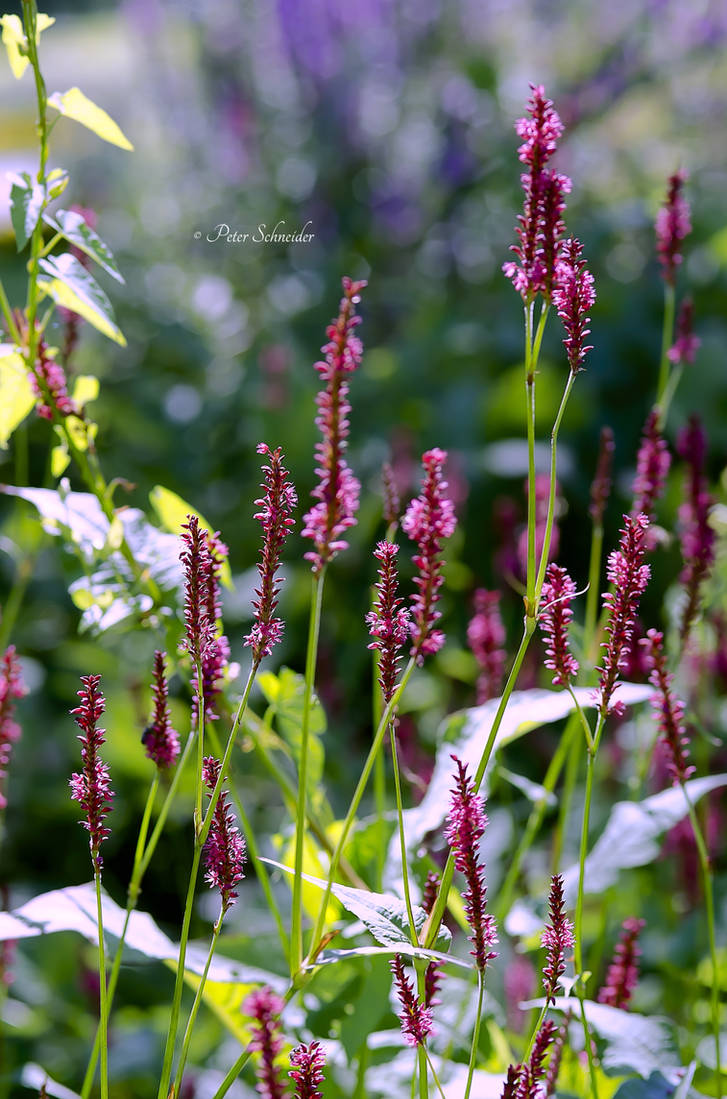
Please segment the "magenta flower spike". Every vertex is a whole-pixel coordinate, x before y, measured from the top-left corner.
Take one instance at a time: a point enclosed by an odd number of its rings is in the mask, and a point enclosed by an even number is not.
[[[173,766],[180,752],[179,733],[172,727],[168,701],[168,685],[166,676],[165,653],[156,650],[154,656],[152,691],[153,699],[153,713],[142,738],[147,757],[153,761],[160,770],[166,770]]]
[[[21,728],[15,719],[15,710],[14,701],[24,696],[26,689],[22,679],[21,670],[14,645],[5,650],[0,667],[0,812],[6,807],[7,803],[4,787],[13,746],[21,737]]]
[[[366,282],[344,278],[338,318],[327,328],[328,342],[322,348],[324,359],[314,364],[325,386],[316,397],[318,412],[316,423],[322,437],[315,450],[319,482],[311,494],[317,502],[304,517],[303,537],[313,541],[315,548],[304,555],[311,562],[314,574],[319,574],[327,563],[349,544],[341,537],[355,524],[359,501],[360,485],[345,461],[349,429],[348,376],[360,366],[363,346],[355,331],[361,321],[355,310]]]
[[[520,1064],[508,1066],[507,1074],[502,1093],[501,1099],[517,1099],[518,1093],[518,1087],[524,1066]]]
[[[466,768],[456,756],[452,756],[456,766],[455,785],[451,793],[451,799],[445,836],[454,854],[455,867],[466,877],[467,888],[463,894],[464,907],[473,935],[469,937],[475,948],[471,952],[480,971],[484,973],[487,963],[498,955],[491,948],[498,942],[495,922],[492,916],[486,913],[486,890],[484,866],[479,858],[479,843],[484,833],[487,822],[483,798],[474,792],[474,784],[469,778]]]
[[[671,462],[671,458],[667,444],[661,433],[659,426],[660,413],[653,409],[649,414],[645,423],[637,458],[637,470],[633,485],[634,501],[631,515],[645,514],[650,521],[653,517],[656,502],[663,496],[665,485]]]
[[[547,950],[546,964],[543,969],[543,981],[546,1000],[555,1004],[556,990],[560,979],[566,970],[565,960],[566,952],[575,946],[575,941],[573,925],[564,913],[563,880],[561,875],[557,874],[552,877],[549,899],[549,910],[550,922],[545,927],[542,938],[542,944]]]
[[[412,599],[412,613],[411,634],[414,643],[411,652],[419,664],[423,663],[425,656],[434,654],[444,645],[445,633],[433,628],[442,615],[435,607],[440,597],[438,593],[443,583],[441,554],[444,540],[452,536],[457,524],[453,503],[446,494],[447,483],[443,478],[443,467],[448,454],[437,447],[423,454],[424,478],[420,495],[411,501],[402,521],[402,529],[417,546],[418,551],[413,558],[418,574],[414,580],[417,591]]]
[[[666,198],[658,213],[655,226],[657,241],[657,254],[664,280],[670,287],[675,285],[677,267],[682,263],[681,246],[682,242],[691,231],[690,210],[683,191],[687,177],[685,172],[679,171],[669,177]]]
[[[291,1071],[288,1073],[295,1083],[294,1099],[323,1099],[319,1086],[324,1082],[323,1068],[325,1064],[325,1055],[320,1043],[314,1041],[308,1045],[302,1044],[293,1049],[290,1054]]]
[[[677,317],[675,342],[668,352],[668,359],[676,365],[687,364],[694,364],[696,356],[701,340],[693,332],[694,307],[691,298],[685,298],[681,304]]]
[[[251,631],[244,639],[244,644],[252,649],[253,664],[257,664],[272,652],[274,646],[281,640],[284,628],[283,620],[275,615],[281,583],[277,575],[285,542],[295,522],[292,514],[298,503],[295,489],[283,464],[284,456],[280,447],[273,451],[264,442],[257,446],[257,453],[265,456],[268,462],[264,466],[263,496],[254,501],[259,510],[253,517],[262,524],[263,540],[258,569],[260,582],[253,605],[255,613],[255,622]]]
[[[585,341],[590,332],[588,325],[590,321],[589,312],[595,302],[596,297],[593,277],[587,269],[585,261],[581,258],[583,249],[579,241],[572,237],[562,244],[556,270],[556,281],[552,297],[566,333],[563,343],[565,347],[571,372],[575,374],[583,368],[583,362],[588,351],[592,350],[592,345],[587,345]]]
[[[243,1003],[242,1010],[253,1018],[251,1048],[262,1055],[257,1070],[257,1090],[262,1099],[286,1099],[286,1088],[279,1069],[274,1062],[282,1049],[279,1018],[284,1006],[283,1001],[268,987],[262,987],[249,995]]]
[[[477,661],[480,670],[477,681],[477,703],[481,705],[491,699],[499,697],[502,689],[506,657],[505,647],[506,634],[499,608],[501,596],[499,592],[477,589],[474,596],[474,613],[467,627],[467,640],[470,648]]]
[[[182,645],[195,663],[200,660],[213,642],[215,622],[210,620],[210,602],[214,603],[215,596],[210,591],[213,574],[213,565],[207,533],[197,516],[190,514],[182,528],[183,547],[180,556],[183,568],[185,587],[185,614],[186,638]]]
[[[379,681],[385,705],[389,703],[394,693],[400,665],[402,647],[409,634],[409,612],[402,604],[403,600],[398,597],[398,574],[397,563],[398,545],[381,540],[374,551],[374,555],[380,563],[378,579],[376,585],[377,599],[374,609],[365,616],[372,640],[368,647],[380,651],[379,671]]]
[[[89,832],[89,844],[94,871],[100,874],[103,864],[99,846],[112,832],[103,822],[111,809],[111,803],[114,796],[110,786],[109,769],[99,756],[99,749],[105,742],[104,729],[97,727],[105,708],[105,699],[100,689],[101,675],[96,675],[81,676],[82,689],[78,693],[82,704],[70,711],[82,732],[78,738],[81,744],[82,769],[80,773],[73,773],[70,780],[71,798],[79,803],[84,812],[83,827]]]
[[[641,953],[638,943],[639,935],[646,923],[643,919],[629,918],[622,924],[622,933],[616,946],[613,959],[609,967],[605,983],[598,995],[598,1002],[628,1011],[628,1006],[637,983],[639,974],[638,959]]]
[[[41,418],[52,421],[55,412],[59,416],[79,415],[79,410],[68,394],[66,376],[62,366],[52,357],[45,341],[39,337],[37,347],[36,371],[30,373],[30,381],[37,400],[36,411]]]
[[[695,767],[688,764],[689,746],[689,739],[683,719],[685,710],[684,703],[674,695],[672,687],[674,676],[667,671],[666,660],[663,645],[663,633],[651,628],[641,642],[646,651],[646,663],[650,672],[649,680],[656,692],[651,701],[659,726],[661,739],[667,754],[669,772],[675,785],[686,781],[695,771]]]
[[[401,955],[397,954],[390,964],[395,986],[402,1010],[399,1016],[403,1035],[408,1044],[412,1046],[423,1045],[432,1029],[433,1021],[433,1013],[432,1008],[418,1002],[412,982],[406,976]]]
[[[546,571],[542,592],[538,622],[547,639],[545,666],[554,672],[552,683],[557,686],[567,687],[571,679],[575,677],[579,668],[578,662],[570,650],[569,625],[573,617],[571,603],[576,593],[576,586],[566,570],[551,562]]]
[[[543,1093],[544,1099],[548,1099],[555,1094],[563,1053],[568,1033],[568,1026],[570,1019],[570,1012],[567,1012],[563,1022],[559,1027],[553,1043],[547,1070]]]
[[[548,1049],[555,1037],[557,1030],[556,1024],[551,1019],[545,1019],[539,1027],[535,1037],[530,1058],[526,1064],[509,1065],[508,1071],[501,1099],[541,1099],[542,1093],[540,1082],[544,1074],[544,1062]]]
[[[702,586],[709,575],[714,561],[716,535],[709,518],[713,500],[707,488],[704,471],[707,440],[700,421],[695,417],[691,417],[687,426],[679,433],[676,449],[687,465],[686,499],[679,509],[682,554],[684,565],[680,578],[686,592],[686,599],[681,617],[680,631],[683,642],[687,641],[700,607]]]
[[[613,457],[615,446],[613,430],[608,426],[603,426],[600,433],[598,457],[594,479],[592,483],[589,513],[596,527],[602,525],[606,506],[611,492]]]
[[[204,850],[205,878],[211,888],[219,889],[223,916],[234,903],[238,896],[235,887],[244,877],[243,867],[246,855],[245,843],[237,827],[234,815],[229,805],[227,792],[222,789],[216,804]],[[211,795],[220,775],[220,762],[210,755],[203,760],[202,778]]]
[[[613,589],[602,596],[608,615],[606,625],[607,639],[602,645],[605,651],[600,673],[599,684],[600,689],[599,710],[604,717],[612,711],[618,714],[623,712],[623,704],[616,702],[612,703],[612,696],[617,685],[619,670],[624,667],[631,651],[632,639],[640,598],[646,588],[651,574],[649,566],[643,563],[645,548],[645,539],[649,524],[648,518],[642,513],[635,517],[624,515],[619,548],[608,555],[607,578]]]

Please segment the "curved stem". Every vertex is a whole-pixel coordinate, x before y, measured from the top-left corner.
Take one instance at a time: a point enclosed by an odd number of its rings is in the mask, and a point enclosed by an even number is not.
[[[221,928],[224,915],[223,908],[214,926],[212,939],[202,975],[200,979],[185,1031],[180,1057],[174,1084],[173,1096],[179,1096],[190,1043],[193,1029],[202,999],[209,971]]]

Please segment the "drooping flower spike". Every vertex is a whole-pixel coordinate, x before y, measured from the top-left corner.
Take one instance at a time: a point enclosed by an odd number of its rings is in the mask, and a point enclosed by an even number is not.
[[[547,950],[546,964],[543,969],[543,979],[546,1001],[554,1003],[559,980],[566,970],[565,958],[567,952],[575,946],[573,924],[564,913],[563,880],[561,875],[557,874],[552,877],[549,899],[549,910],[550,922],[545,927],[542,938],[542,944]]]
[[[276,576],[285,542],[295,522],[292,514],[297,505],[297,494],[283,463],[284,456],[280,448],[273,451],[262,442],[257,448],[257,452],[267,458],[267,464],[263,466],[264,478],[262,486],[264,494],[254,502],[261,510],[253,517],[262,523],[263,541],[258,569],[260,581],[253,604],[255,611],[255,622],[251,631],[244,639],[244,644],[252,649],[253,662],[257,664],[272,652],[273,647],[281,640],[284,628],[283,620],[275,615],[281,582]]]
[[[409,634],[409,610],[402,606],[403,600],[398,597],[398,576],[397,563],[398,545],[381,540],[374,551],[374,555],[380,564],[379,575],[376,585],[377,599],[374,609],[365,616],[372,640],[367,648],[379,650],[379,682],[384,703],[388,704],[394,693],[400,665],[402,647]]]
[[[246,856],[245,843],[237,827],[234,815],[229,805],[227,792],[222,789],[216,804],[204,850],[205,878],[209,885],[220,892],[223,916],[239,896],[235,888],[244,877],[243,868]],[[210,793],[214,791],[220,772],[220,762],[211,756],[205,758],[203,763],[202,778]]]
[[[622,932],[616,946],[613,959],[608,969],[606,980],[598,995],[598,1002],[626,1011],[638,981],[639,972],[638,959],[641,953],[638,943],[638,937],[645,924],[643,919],[629,918],[622,924]]]
[[[160,770],[165,770],[173,766],[176,761],[180,751],[179,737],[177,731],[172,727],[168,701],[168,685],[166,676],[165,653],[156,650],[154,656],[152,691],[153,699],[153,712],[149,724],[145,730],[142,739],[147,757],[153,761]]]
[[[20,739],[21,729],[15,718],[15,709],[14,702],[22,697],[27,692],[22,679],[21,670],[14,645],[5,650],[0,667],[0,811],[6,807],[7,803],[4,787],[13,746]]]
[[[595,475],[592,483],[589,509],[589,513],[596,526],[602,526],[605,509],[611,492],[613,456],[615,447],[613,430],[608,426],[603,426],[600,433],[598,456]]]
[[[585,341],[590,332],[588,325],[590,321],[589,312],[595,302],[596,297],[593,277],[586,267],[586,262],[582,258],[583,245],[573,236],[562,244],[556,270],[556,281],[553,293],[553,301],[566,332],[566,337],[563,341],[566,351],[571,372],[575,374],[583,368],[583,362],[588,351],[592,350],[592,345],[587,345]]]
[[[650,701],[659,725],[661,740],[666,750],[669,770],[674,784],[686,782],[695,771],[694,766],[688,764],[689,748],[689,739],[684,721],[684,703],[673,694],[672,686],[674,677],[667,669],[663,643],[663,633],[651,628],[641,642],[646,651],[646,663],[650,672],[649,680],[656,692]]]
[[[656,221],[657,253],[664,280],[669,286],[674,286],[676,279],[676,270],[682,262],[681,244],[691,230],[690,209],[683,192],[687,177],[685,171],[678,171],[669,177],[667,194],[664,203],[658,213]]]
[[[572,601],[576,593],[576,584],[565,570],[552,562],[546,570],[541,599],[538,622],[547,639],[545,666],[554,672],[552,683],[557,686],[567,687],[569,683],[577,674],[579,667],[578,662],[570,650],[569,625],[573,618]]]
[[[663,495],[671,460],[668,446],[660,431],[660,413],[656,410],[652,410],[646,420],[637,457],[637,470],[633,485],[634,502],[632,508],[632,515],[645,514],[651,522],[656,504]]]
[[[261,1056],[256,1072],[257,1078],[257,1090],[262,1099],[286,1099],[287,1090],[280,1071],[275,1061],[283,1047],[279,1017],[284,1007],[283,1001],[268,987],[262,987],[249,995],[242,1004],[242,1010],[253,1018],[251,1047],[253,1051],[259,1052]]]
[[[99,753],[100,748],[105,742],[105,730],[97,726],[105,708],[105,700],[100,688],[101,675],[81,676],[82,689],[77,692],[82,704],[70,711],[81,731],[80,735],[82,766],[81,772],[73,773],[70,780],[71,798],[79,803],[84,812],[83,827],[89,832],[89,845],[94,871],[99,874],[103,865],[99,846],[112,832],[103,822],[110,811],[114,795],[111,789],[108,765],[101,760]]]
[[[477,681],[477,701],[479,706],[491,699],[499,697],[502,688],[506,658],[505,646],[506,634],[499,607],[501,597],[500,592],[477,589],[474,596],[474,613],[467,627],[467,641],[480,669]]]
[[[314,549],[304,555],[311,562],[314,574],[319,574],[326,564],[340,551],[348,547],[342,535],[355,524],[359,501],[360,485],[345,461],[349,429],[348,376],[360,366],[363,346],[355,331],[361,321],[355,309],[360,300],[360,294],[367,282],[342,279],[344,293],[340,303],[338,317],[327,329],[328,342],[322,348],[324,359],[314,364],[324,384],[316,399],[318,411],[316,422],[322,437],[315,450],[318,483],[311,493],[317,502],[304,517],[303,537],[313,541]]]
[[[289,1073],[295,1084],[294,1099],[322,1099],[322,1093],[318,1088],[324,1081],[323,1068],[325,1064],[325,1055],[321,1044],[315,1041],[307,1045],[303,1043],[292,1050],[290,1056],[291,1069]]]
[[[713,501],[707,487],[704,471],[707,442],[705,432],[698,418],[691,417],[687,426],[680,432],[677,442],[677,450],[687,465],[686,499],[679,509],[682,554],[684,565],[680,578],[687,594],[681,617],[680,631],[683,643],[687,640],[699,612],[703,584],[709,575],[714,562],[716,534],[709,517]]]
[[[408,1044],[412,1046],[423,1045],[432,1029],[433,1021],[433,1013],[432,1008],[418,1001],[412,983],[406,975],[401,955],[397,954],[389,964],[394,978],[394,984],[402,1009],[399,1016],[403,1035]]]
[[[452,756],[456,769],[454,777],[455,785],[452,791],[445,837],[453,852],[456,869],[465,876],[468,885],[462,897],[466,914],[473,933],[470,939],[474,947],[471,953],[480,971],[484,973],[487,963],[498,955],[491,949],[498,942],[494,918],[486,912],[486,898],[485,869],[479,855],[479,845],[487,823],[483,798],[475,792],[473,783],[468,776],[467,769],[456,756]]]
[[[682,302],[677,317],[675,342],[668,352],[668,359],[676,365],[685,364],[694,364],[701,341],[693,332],[694,306],[691,298],[685,298]]]
[[[619,548],[608,555],[607,578],[613,589],[602,596],[608,613],[606,625],[607,640],[601,645],[605,649],[599,679],[599,710],[604,717],[611,711],[619,714],[623,712],[623,704],[611,700],[618,681],[619,670],[624,666],[631,651],[634,628],[640,599],[648,583],[651,573],[649,566],[643,563],[645,551],[645,539],[649,524],[648,518],[642,513],[635,517],[624,515]]]
[[[412,616],[411,631],[413,642],[411,653],[421,665],[426,655],[434,654],[443,646],[445,639],[443,632],[433,628],[442,615],[435,607],[439,599],[439,590],[443,583],[441,554],[444,540],[453,534],[457,523],[452,500],[446,495],[447,483],[443,477],[443,467],[448,454],[438,447],[423,454],[424,478],[420,495],[411,501],[402,521],[402,529],[418,547],[413,559],[419,574],[413,579],[417,590],[412,599]]]

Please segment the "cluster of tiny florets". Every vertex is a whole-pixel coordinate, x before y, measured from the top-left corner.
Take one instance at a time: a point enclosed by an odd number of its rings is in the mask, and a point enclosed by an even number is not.
[[[619,548],[608,556],[607,577],[613,589],[602,596],[607,613],[606,631],[609,636],[602,646],[605,651],[600,673],[599,709],[604,716],[612,710],[620,714],[624,708],[620,702],[612,703],[612,696],[617,685],[619,670],[624,667],[631,651],[634,628],[640,599],[650,579],[650,567],[643,563],[645,548],[645,539],[649,524],[648,518],[642,513],[634,517],[624,515]]]
[[[295,1084],[294,1099],[322,1099],[322,1094],[318,1087],[324,1082],[323,1068],[325,1063],[325,1055],[321,1044],[314,1041],[308,1045],[302,1044],[293,1049],[290,1054],[291,1069],[289,1073]]]
[[[561,875],[554,875],[551,880],[551,886],[549,898],[549,910],[550,922],[545,927],[542,938],[542,944],[547,950],[547,957],[543,972],[543,979],[546,1001],[554,1003],[558,983],[566,969],[565,960],[566,952],[575,946],[575,941],[572,922],[567,918],[564,911],[563,882]]]
[[[112,832],[103,822],[111,809],[111,803],[114,796],[110,786],[109,769],[99,756],[100,747],[105,743],[105,730],[97,726],[105,707],[105,700],[100,688],[101,675],[81,676],[82,688],[78,693],[82,704],[70,711],[81,731],[80,735],[82,766],[81,772],[73,773],[70,780],[71,798],[79,803],[85,814],[82,824],[89,834],[89,844],[94,870],[99,873],[103,864],[99,846]]]
[[[433,1013],[432,1008],[418,1001],[412,983],[406,975],[402,958],[398,953],[390,963],[390,967],[394,978],[394,984],[402,1009],[399,1017],[401,1022],[402,1032],[408,1044],[412,1046],[423,1045],[432,1028],[433,1022]]]
[[[228,803],[228,794],[221,789],[214,811],[204,850],[205,878],[209,885],[220,892],[223,913],[227,911],[239,896],[234,889],[244,877],[243,869],[246,854],[244,841],[238,830],[233,813]],[[214,790],[220,774],[220,763],[212,756],[204,758],[202,777],[210,793]]]
[[[694,773],[695,767],[688,764],[689,740],[684,722],[685,704],[673,694],[672,686],[674,677],[667,669],[663,643],[663,634],[655,629],[650,629],[641,641],[646,651],[646,661],[649,672],[649,680],[656,692],[651,701],[659,726],[661,739],[667,753],[669,771],[675,784],[684,782]]]
[[[590,332],[588,325],[590,321],[589,312],[593,305],[596,297],[593,277],[586,267],[586,262],[582,258],[582,244],[575,238],[570,238],[561,247],[556,270],[556,283],[553,293],[553,301],[566,332],[564,342],[571,371],[574,375],[580,370],[587,353],[593,347],[585,342]]]
[[[402,647],[409,634],[409,610],[402,606],[403,600],[398,597],[398,576],[397,563],[398,545],[381,540],[374,551],[374,556],[380,564],[376,589],[377,597],[374,609],[366,615],[366,620],[372,640],[367,648],[379,650],[379,681],[384,702],[388,703],[394,694],[400,663]]]
[[[701,341],[694,333],[693,329],[694,315],[694,306],[691,298],[685,298],[680,306],[676,324],[676,337],[674,343],[668,352],[668,358],[675,364],[694,364]]]
[[[632,509],[632,515],[644,514],[651,520],[653,516],[656,502],[662,497],[671,462],[671,458],[667,444],[661,433],[659,422],[659,412],[652,409],[646,420],[637,457],[637,470],[633,485],[634,501]]]
[[[608,970],[605,982],[598,995],[598,1002],[617,1008],[627,1010],[639,977],[638,960],[641,953],[638,943],[638,937],[645,924],[642,919],[630,918],[623,922],[622,932],[614,952],[614,956]]]
[[[505,646],[506,634],[499,607],[501,597],[499,592],[477,589],[474,596],[474,613],[467,627],[467,641],[479,667],[477,683],[477,703],[481,704],[499,696],[502,688],[506,658]]]
[[[175,764],[180,751],[179,737],[177,731],[172,727],[168,701],[168,685],[166,676],[165,653],[156,650],[154,658],[152,690],[153,700],[153,710],[151,719],[142,737],[147,757],[153,761],[161,771],[167,769]]]
[[[612,469],[615,446],[613,430],[607,426],[601,428],[599,440],[599,448],[596,471],[591,487],[589,513],[596,526],[602,526],[604,513],[612,487]]]
[[[571,604],[576,592],[576,584],[564,569],[552,562],[547,569],[543,586],[538,621],[547,639],[545,666],[555,673],[552,681],[554,685],[567,687],[571,679],[575,677],[579,668],[578,662],[570,650],[569,625],[573,617]]]
[[[683,171],[678,171],[669,178],[666,198],[658,213],[656,221],[657,253],[664,280],[669,285],[673,286],[676,279],[676,271],[683,258],[680,251],[681,244],[691,230],[690,209],[683,192],[687,176]]]

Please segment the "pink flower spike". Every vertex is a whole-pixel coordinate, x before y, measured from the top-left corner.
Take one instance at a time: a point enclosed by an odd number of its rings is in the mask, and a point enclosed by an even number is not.
[[[384,701],[387,705],[394,693],[400,664],[402,647],[409,633],[409,611],[402,606],[402,600],[398,596],[398,573],[396,560],[399,548],[396,544],[380,541],[373,554],[380,563],[379,578],[376,583],[377,599],[374,609],[366,615],[366,621],[373,641],[369,644],[368,649],[378,649],[380,653],[379,670],[379,681]]]
[[[214,600],[214,595],[210,593],[213,565],[207,533],[197,516],[190,514],[182,528],[183,547],[180,557],[183,567],[185,582],[185,610],[186,638],[182,645],[195,663],[200,660],[213,641],[215,622],[210,620],[210,600]]]
[[[99,758],[99,749],[105,742],[104,730],[97,726],[105,707],[105,699],[100,689],[101,675],[81,676],[82,688],[78,693],[81,705],[70,711],[82,733],[78,738],[81,744],[82,771],[71,775],[70,783],[72,800],[79,802],[85,814],[82,824],[89,834],[89,844],[94,871],[99,874],[103,865],[99,846],[112,833],[103,823],[111,808],[111,803],[114,796],[110,786],[108,765]]]
[[[14,701],[24,696],[26,689],[22,679],[21,670],[14,645],[5,650],[0,667],[0,811],[7,807],[7,799],[3,788],[12,751],[13,745],[21,738],[21,726],[16,722]]]
[[[670,287],[675,285],[677,267],[683,262],[680,250],[682,242],[691,231],[690,211],[688,203],[684,196],[683,191],[687,177],[685,172],[679,171],[669,177],[666,199],[658,213],[656,221],[657,253],[664,280]]]
[[[608,637],[602,646],[605,650],[602,666],[599,670],[600,674],[599,708],[604,717],[611,711],[623,713],[623,705],[618,702],[612,704],[612,697],[617,684],[619,671],[625,664],[630,653],[635,622],[640,599],[648,583],[651,574],[649,566],[643,563],[645,551],[645,540],[649,525],[648,518],[642,513],[635,517],[624,515],[619,548],[608,555],[607,578],[613,589],[602,596],[608,615],[606,626]]]
[[[275,1061],[282,1049],[279,1017],[284,1007],[284,1002],[268,987],[262,987],[249,995],[242,1004],[242,1011],[253,1018],[251,1048],[262,1055],[257,1070],[257,1090],[262,1099],[286,1099],[287,1090]]]
[[[253,663],[257,664],[272,652],[273,647],[281,640],[284,627],[283,619],[275,616],[281,581],[276,577],[286,539],[295,523],[292,514],[297,505],[297,494],[283,463],[284,455],[279,447],[273,452],[266,444],[262,443],[257,446],[257,453],[263,455],[269,460],[264,467],[263,496],[254,502],[261,510],[253,517],[261,522],[263,533],[263,541],[258,569],[260,582],[253,605],[255,612],[255,623],[250,633],[244,639],[244,644],[252,648]]]
[[[154,657],[152,692],[153,696],[153,714],[142,738],[147,757],[153,761],[160,770],[165,770],[174,765],[180,752],[179,735],[172,726],[168,702],[168,686],[166,676],[165,653],[156,650]]]
[[[291,1051],[290,1058],[291,1070],[288,1075],[293,1079],[295,1084],[294,1099],[322,1099],[322,1094],[318,1086],[324,1082],[323,1068],[325,1063],[325,1055],[320,1043],[314,1041],[309,1045],[301,1044]]]
[[[303,537],[313,541],[315,548],[304,555],[311,562],[314,574],[319,574],[325,565],[349,544],[341,536],[355,524],[359,501],[360,485],[344,459],[349,431],[348,375],[359,367],[362,354],[362,344],[355,331],[361,321],[355,310],[366,282],[344,277],[338,318],[330,324],[327,330],[328,342],[321,348],[325,358],[314,365],[325,385],[316,398],[318,413],[315,422],[323,437],[315,449],[319,482],[311,494],[317,502],[304,517]]]
[[[667,444],[660,432],[659,423],[660,413],[656,410],[652,410],[647,417],[637,458],[637,470],[633,485],[634,501],[631,515],[645,514],[650,521],[653,516],[656,502],[663,496],[665,485],[671,462],[671,458]]]
[[[383,517],[388,527],[396,526],[400,518],[401,504],[400,497],[393,468],[387,461],[382,467],[382,481],[384,497]]]
[[[214,812],[204,851],[204,858],[206,870],[205,879],[211,887],[219,890],[221,899],[223,916],[234,903],[238,896],[235,887],[244,877],[243,869],[246,853],[244,841],[238,830],[233,813],[229,805],[227,791],[221,790]],[[220,772],[220,763],[213,757],[204,757],[202,776],[210,794],[214,791]]]
[[[576,945],[572,922],[564,915],[563,880],[561,875],[554,875],[551,880],[551,886],[549,898],[549,907],[550,923],[545,927],[542,938],[542,944],[547,950],[547,957],[543,972],[543,979],[546,1001],[554,1003],[559,980],[565,972],[565,953]]]
[[[37,355],[35,372],[31,372],[30,379],[32,387],[37,399],[36,411],[41,418],[52,421],[54,413],[64,417],[71,415],[79,416],[79,410],[68,394],[66,376],[62,366],[52,357],[48,346],[43,338],[38,338]]]
[[[587,352],[592,350],[592,345],[585,345],[586,337],[590,334],[588,314],[596,299],[593,277],[586,267],[585,260],[581,259],[583,248],[579,241],[572,237],[563,244],[557,266],[555,288],[553,292],[553,301],[566,332],[564,342],[571,371],[575,375],[581,368]]]
[[[650,672],[649,681],[657,692],[650,700],[659,724],[661,739],[667,754],[669,771],[675,785],[686,782],[696,769],[688,764],[688,754],[689,740],[684,722],[684,703],[673,694],[672,687],[674,677],[667,669],[663,645],[663,633],[651,628],[641,642],[646,651],[646,663]]]
[[[686,599],[681,617],[680,631],[683,642],[687,641],[700,608],[703,583],[708,578],[714,562],[716,534],[710,522],[710,512],[714,501],[707,488],[704,472],[707,441],[703,427],[697,417],[691,417],[687,427],[680,432],[677,442],[677,450],[687,465],[686,499],[679,509],[682,553],[684,564],[680,579],[686,591]]]
[[[477,702],[480,706],[491,699],[499,697],[502,689],[506,657],[505,648],[506,634],[499,607],[501,597],[499,592],[477,589],[474,598],[474,614],[469,623],[467,630],[467,642],[481,670],[477,680]]]
[[[576,593],[576,585],[565,570],[552,562],[547,568],[543,588],[538,622],[548,641],[546,651],[545,666],[555,672],[552,682],[557,686],[567,687],[571,679],[575,677],[579,668],[578,662],[570,651],[569,625],[573,617],[571,603]]]
[[[402,1007],[400,1019],[403,1034],[408,1044],[412,1046],[423,1045],[432,1029],[433,1021],[433,1009],[418,1002],[412,982],[406,976],[401,955],[397,954],[390,964],[398,997]]]
[[[638,959],[641,953],[638,943],[638,937],[645,924],[643,919],[630,918],[624,921],[620,938],[616,946],[613,959],[609,967],[605,983],[598,995],[598,1002],[628,1011],[628,1006],[638,981]]]
[[[595,475],[591,488],[591,497],[589,512],[595,526],[602,526],[604,513],[612,487],[612,469],[615,446],[613,430],[605,425],[601,430],[599,444],[599,451]]]
[[[413,642],[411,653],[421,665],[425,656],[436,653],[444,644],[445,634],[433,628],[442,615],[434,608],[439,599],[438,592],[443,583],[441,554],[444,540],[453,534],[457,522],[452,501],[446,494],[447,483],[443,478],[443,467],[448,454],[438,447],[423,454],[422,461],[425,473],[421,494],[410,502],[402,521],[402,528],[419,549],[413,560],[419,572],[414,581],[417,591],[412,599],[412,616],[411,631]]]
[[[685,364],[694,364],[701,341],[693,332],[693,325],[694,307],[691,298],[685,298],[680,307],[676,324],[676,340],[668,352],[668,359],[676,365]]]

